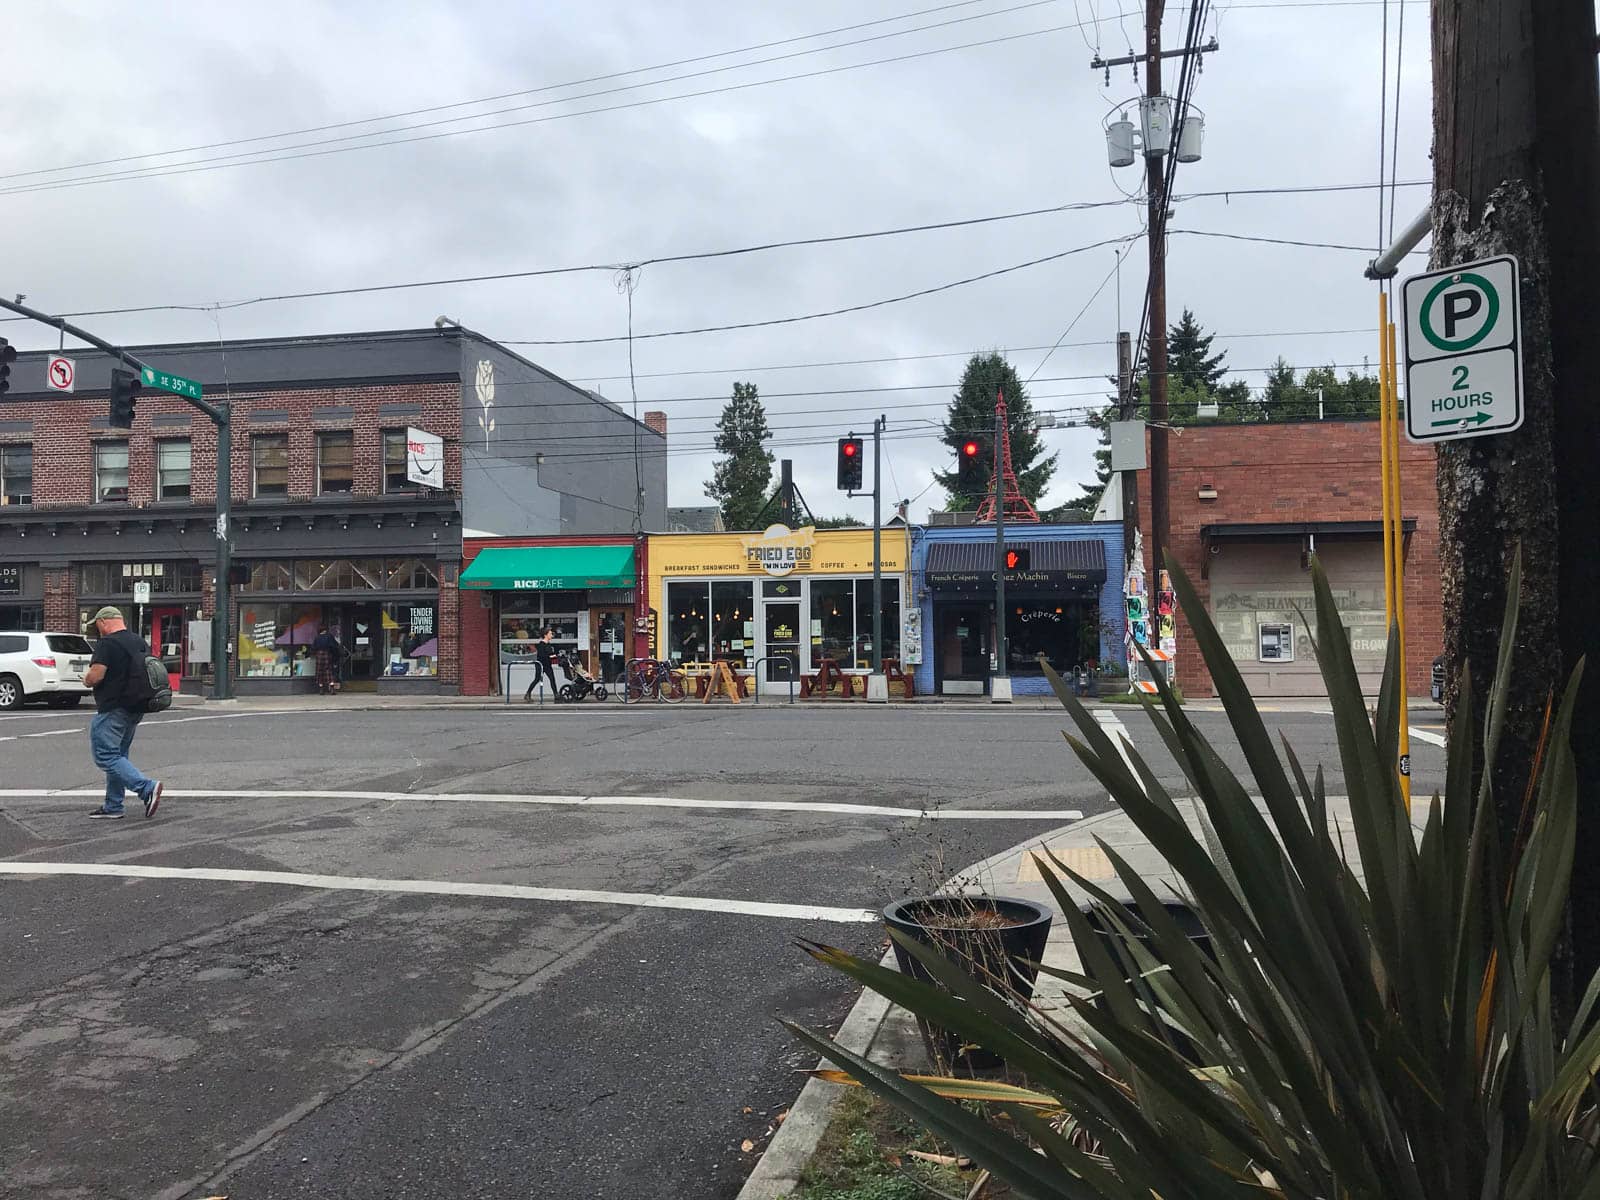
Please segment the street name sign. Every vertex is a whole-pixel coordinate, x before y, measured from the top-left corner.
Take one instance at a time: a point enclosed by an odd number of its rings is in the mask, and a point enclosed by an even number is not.
[[[142,369],[141,376],[143,384],[178,395],[197,400],[202,399],[202,385],[197,381],[159,371],[147,366]]]
[[[1523,423],[1524,413],[1520,343],[1519,264],[1513,256],[1499,256],[1407,278],[1402,287],[1405,334],[1407,435],[1418,443],[1477,437],[1513,431]]]

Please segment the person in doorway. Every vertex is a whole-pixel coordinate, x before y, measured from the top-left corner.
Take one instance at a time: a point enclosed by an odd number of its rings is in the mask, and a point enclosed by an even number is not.
[[[130,789],[142,800],[146,819],[154,816],[162,798],[164,783],[144,776],[127,757],[144,712],[142,704],[130,703],[131,684],[141,683],[149,648],[142,638],[126,628],[122,612],[114,606],[99,608],[92,619],[98,638],[84,682],[93,688],[98,712],[90,724],[91,754],[96,767],[105,773],[107,782],[104,802],[88,815],[93,819],[122,819],[125,794]]]
[[[319,694],[329,694],[338,692],[338,667],[342,654],[342,648],[337,638],[327,626],[322,626],[312,644],[316,665],[316,681]]]
[[[525,702],[531,702],[533,692],[542,678],[548,679],[548,685],[553,695],[557,694],[558,686],[555,671],[554,629],[547,627],[535,645],[535,671],[533,679],[525,693]]]

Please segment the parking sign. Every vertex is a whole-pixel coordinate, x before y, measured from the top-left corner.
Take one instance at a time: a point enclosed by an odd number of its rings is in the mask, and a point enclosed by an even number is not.
[[[1406,420],[1408,437],[1418,442],[1453,440],[1507,432],[1520,427],[1524,418],[1520,348],[1519,265],[1513,256],[1501,256],[1411,277],[1403,283],[1406,374]]]

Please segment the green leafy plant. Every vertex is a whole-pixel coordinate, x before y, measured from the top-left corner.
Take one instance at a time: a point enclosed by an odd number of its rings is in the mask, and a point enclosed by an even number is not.
[[[1167,693],[1147,710],[1196,798],[1197,833],[1147,763],[1130,747],[1129,762],[1058,679],[1057,690],[1083,737],[1071,746],[1180,878],[1211,939],[1211,954],[1196,948],[1145,881],[1104,842],[1130,904],[1065,868],[1044,869],[1082,956],[1083,974],[1057,972],[1070,986],[1071,1021],[1019,1007],[967,977],[929,948],[908,944],[947,992],[814,942],[807,949],[893,1001],[998,1053],[1026,1078],[1028,1096],[994,1093],[987,1122],[940,1093],[975,1099],[971,1081],[910,1080],[791,1025],[796,1035],[1028,1197],[1250,1197],[1517,1200],[1600,1197],[1595,1076],[1600,1064],[1599,975],[1564,1022],[1553,1005],[1551,960],[1563,922],[1573,859],[1577,796],[1569,729],[1581,664],[1551,719],[1540,759],[1528,763],[1517,845],[1500,847],[1489,770],[1473,772],[1470,677],[1450,729],[1446,787],[1413,822],[1396,779],[1399,679],[1393,640],[1374,719],[1368,714],[1325,574],[1315,569],[1318,659],[1333,708],[1354,846],[1330,829],[1322,770],[1309,777],[1286,742],[1282,760],[1189,580],[1174,570],[1175,583],[1249,769],[1249,783],[1235,776]],[[1494,765],[1506,704],[1505,680],[1516,628],[1520,565],[1513,563],[1497,679],[1487,698],[1482,760]],[[1097,936],[1061,882],[1064,875],[1090,895],[1097,918],[1120,936]]]

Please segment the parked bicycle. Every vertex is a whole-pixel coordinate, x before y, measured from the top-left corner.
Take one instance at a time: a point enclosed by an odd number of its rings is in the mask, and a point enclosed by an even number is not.
[[[684,699],[689,692],[685,674],[668,660],[635,660],[629,664],[626,675],[626,695],[631,702],[653,699],[659,702],[675,703]]]

